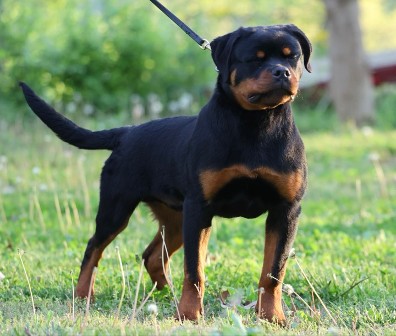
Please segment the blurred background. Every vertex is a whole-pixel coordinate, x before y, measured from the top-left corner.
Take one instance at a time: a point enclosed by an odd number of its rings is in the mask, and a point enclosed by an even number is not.
[[[215,84],[216,72],[209,52],[203,51],[171,21],[147,0],[52,0],[0,0],[0,112],[2,117],[14,115],[16,110],[23,102],[17,84],[19,80],[26,81],[38,92],[66,114],[87,115],[123,115],[125,120],[131,123],[160,116],[197,113],[210,96]],[[216,0],[187,1],[183,0],[162,0],[164,4],[200,35],[209,40],[242,26],[266,25],[284,23],[294,23],[306,33],[313,45],[312,74],[304,73],[296,106],[297,113],[317,122],[299,125],[304,129],[334,127],[345,124],[378,126],[388,128],[396,128],[396,0],[277,0],[246,0],[242,1]]]

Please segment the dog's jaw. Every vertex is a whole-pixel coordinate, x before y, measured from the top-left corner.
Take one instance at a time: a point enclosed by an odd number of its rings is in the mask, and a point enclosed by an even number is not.
[[[237,70],[233,70],[230,76],[230,81],[229,88],[233,97],[240,106],[245,110],[266,110],[273,109],[281,105],[292,102],[297,94],[299,81],[297,76],[294,71],[291,71],[290,79],[279,81],[275,80],[270,73],[263,70],[257,78],[248,78],[238,83],[236,79],[237,75]]]

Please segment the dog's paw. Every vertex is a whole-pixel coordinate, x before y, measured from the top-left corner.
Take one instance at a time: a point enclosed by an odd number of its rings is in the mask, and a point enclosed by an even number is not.
[[[91,290],[91,292],[89,295],[89,287],[88,289],[83,287],[78,287],[77,285],[77,287],[74,294],[76,298],[85,299],[89,297],[90,298],[90,302],[94,302],[95,300],[94,290]]]
[[[176,311],[175,319],[182,321],[187,321],[185,320],[194,321],[192,322],[197,321],[200,319],[201,315],[201,309],[192,309],[192,307],[184,308],[180,307],[180,305],[179,304],[179,308],[177,312]]]
[[[282,326],[286,326],[286,319],[283,311],[281,307],[279,310],[279,308],[273,305],[263,305],[259,308],[257,303],[256,308],[256,312],[258,316],[260,319],[264,319],[272,323],[278,324],[278,325]]]

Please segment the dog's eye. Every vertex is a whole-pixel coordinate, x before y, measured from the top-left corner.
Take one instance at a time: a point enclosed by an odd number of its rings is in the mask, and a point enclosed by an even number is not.
[[[255,59],[249,59],[243,62],[245,64],[255,65],[256,67],[256,65],[259,66],[262,64],[263,60],[264,59],[253,58]]]
[[[297,53],[292,51],[292,49],[288,47],[285,47],[282,49],[282,53],[284,57],[291,59],[297,59],[300,55],[297,51]]]
[[[297,59],[301,56],[300,55],[299,53],[292,53],[286,56],[286,57],[290,59]]]

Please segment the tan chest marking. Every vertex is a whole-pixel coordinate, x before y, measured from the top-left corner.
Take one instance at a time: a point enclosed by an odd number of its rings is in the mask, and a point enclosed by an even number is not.
[[[209,170],[203,171],[200,175],[200,180],[204,196],[206,200],[210,200],[226,185],[234,179],[239,178],[261,179],[271,183],[282,197],[289,201],[293,201],[296,197],[302,186],[303,180],[302,172],[299,170],[289,173],[280,173],[266,167],[251,169],[243,165],[236,165],[218,170]]]

